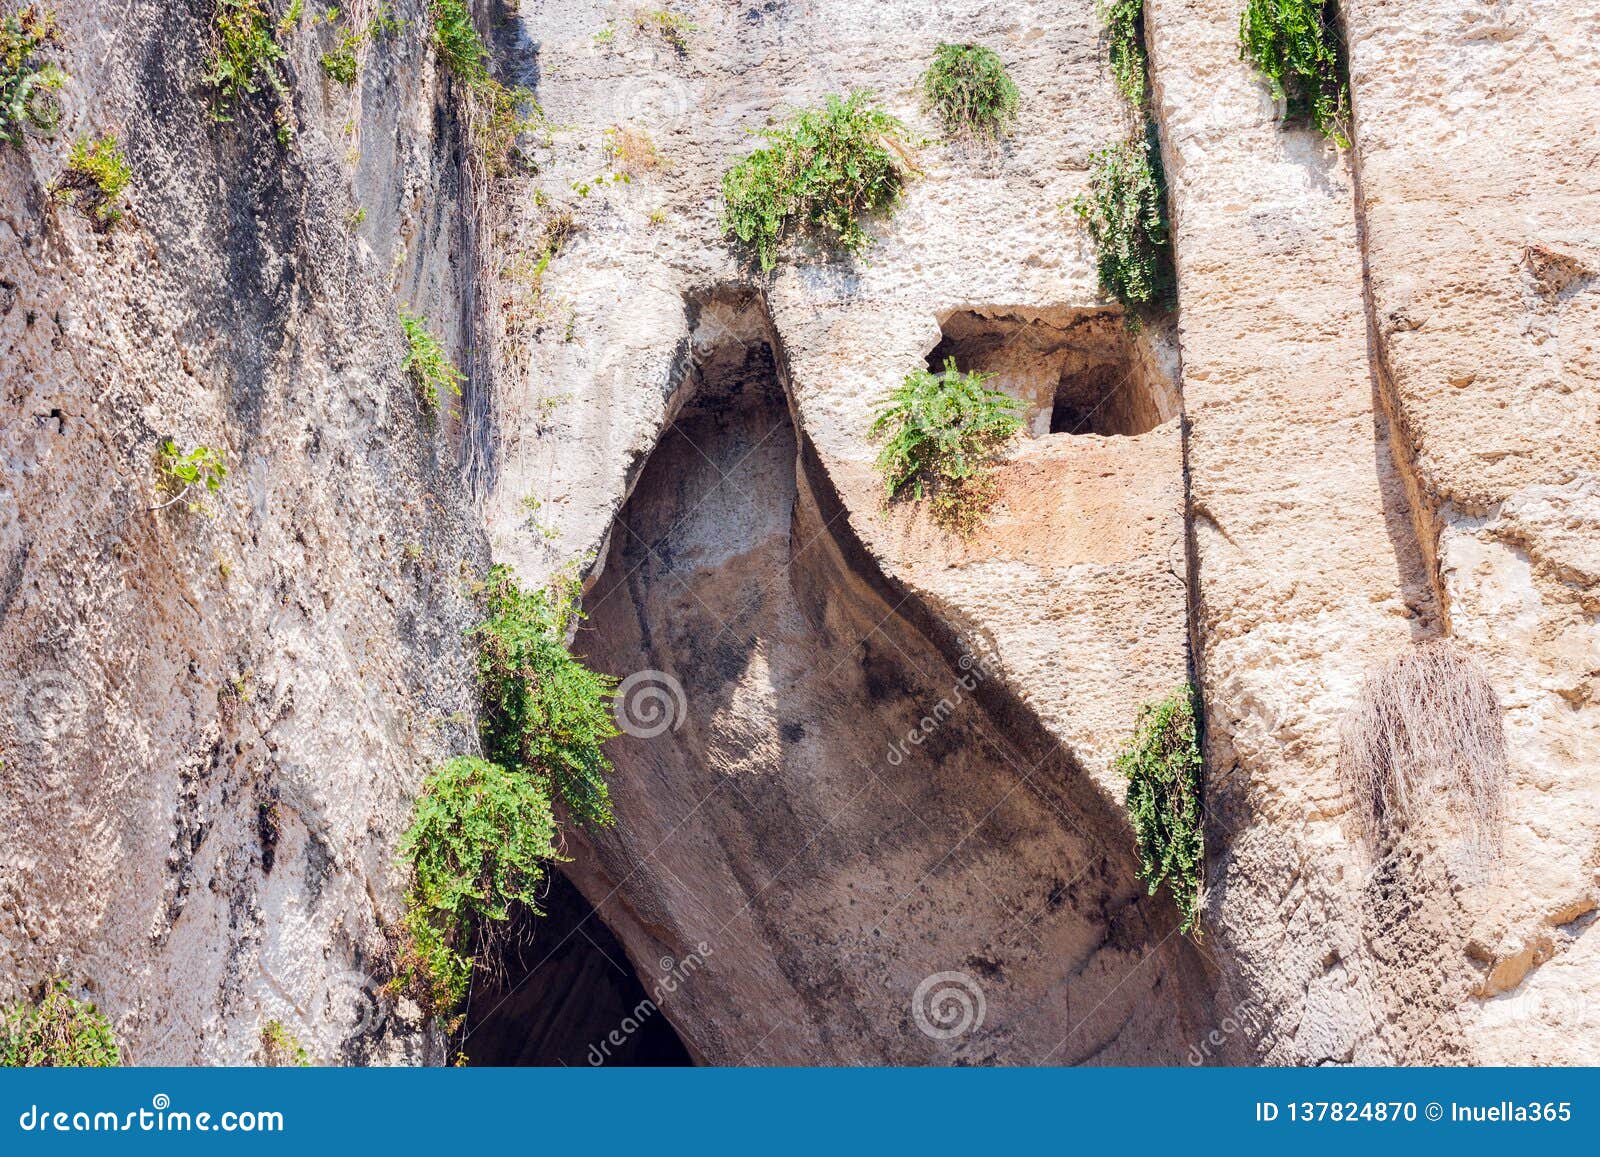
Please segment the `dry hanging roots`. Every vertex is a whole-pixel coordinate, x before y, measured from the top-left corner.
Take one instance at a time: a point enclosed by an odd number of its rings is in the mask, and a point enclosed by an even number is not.
[[[1433,819],[1464,827],[1471,850],[1482,864],[1498,855],[1508,768],[1501,706],[1482,669],[1448,640],[1426,641],[1398,655],[1367,678],[1342,727],[1339,768],[1346,787],[1355,801],[1369,847],[1374,851],[1403,831]]]

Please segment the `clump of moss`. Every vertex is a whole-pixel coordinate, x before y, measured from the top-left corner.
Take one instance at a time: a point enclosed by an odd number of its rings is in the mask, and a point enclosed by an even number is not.
[[[65,172],[54,188],[57,197],[75,202],[90,218],[100,232],[109,231],[124,216],[120,201],[132,177],[131,169],[115,136],[108,134],[92,140],[82,139],[72,144]]]
[[[38,58],[46,49],[60,41],[53,13],[39,5],[30,4],[0,18],[0,143],[21,144],[26,130],[47,134],[53,133],[60,120],[60,108],[54,95],[69,78],[58,65]]]
[[[1019,94],[1000,57],[990,49],[978,45],[941,43],[937,48],[932,62],[921,78],[924,106],[938,115],[947,133],[954,136],[972,136],[996,140],[1006,133],[1018,114]]]
[[[1169,305],[1175,282],[1162,167],[1152,127],[1143,136],[1108,146],[1090,156],[1091,172],[1088,190],[1073,201],[1073,209],[1086,225],[1096,252],[1097,272],[1101,289],[1128,308],[1133,321],[1141,309]]]
[[[1349,146],[1350,102],[1345,55],[1338,30],[1336,9],[1331,0],[1249,0],[1240,20],[1240,56],[1253,62],[1267,80],[1275,98],[1285,102],[1288,116],[1308,116],[1316,128],[1343,149]]]
[[[785,123],[760,133],[768,143],[728,169],[722,180],[724,230],[755,252],[763,272],[774,268],[782,242],[794,232],[821,233],[848,253],[860,253],[871,243],[862,223],[868,214],[892,211],[912,170],[902,142],[907,130],[898,119],[874,105],[870,94],[857,91],[844,100],[830,95],[822,107],[802,111]]]
[[[52,979],[46,982],[42,998],[36,1003],[22,1003],[0,1013],[0,1067],[113,1067],[120,1064],[119,1049],[109,1022],[93,1003],[72,998],[64,981]]]
[[[886,503],[908,492],[918,500],[928,495],[935,522],[960,535],[972,533],[993,504],[994,492],[989,472],[1001,449],[1021,428],[1020,402],[984,384],[994,376],[961,372],[951,357],[940,374],[918,368],[882,402],[868,437],[886,442],[875,464],[884,482]]]
[[[1196,929],[1200,910],[1204,860],[1204,827],[1201,794],[1202,759],[1198,739],[1196,694],[1187,683],[1162,702],[1141,708],[1132,736],[1115,763],[1128,782],[1126,803],[1139,857],[1138,875],[1153,896],[1164,882],[1182,916],[1180,931],[1187,933]]]

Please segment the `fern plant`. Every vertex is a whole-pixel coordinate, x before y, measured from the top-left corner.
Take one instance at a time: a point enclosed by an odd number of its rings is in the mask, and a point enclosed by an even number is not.
[[[108,134],[93,140],[79,140],[73,143],[65,171],[55,190],[57,197],[77,203],[101,232],[109,231],[124,216],[119,200],[132,178],[131,169],[115,137]]]
[[[1153,896],[1164,882],[1182,915],[1180,931],[1187,933],[1197,928],[1204,861],[1204,831],[1201,792],[1202,759],[1198,742],[1196,696],[1193,687],[1187,683],[1162,702],[1141,708],[1133,735],[1115,761],[1128,783],[1126,803],[1135,838],[1139,861],[1138,875]]]
[[[947,359],[941,374],[922,369],[912,372],[880,405],[868,437],[885,442],[875,464],[884,482],[886,503],[908,492],[918,501],[929,495],[935,522],[958,533],[971,533],[993,502],[993,488],[987,472],[1003,446],[1021,429],[1020,402],[984,385],[993,375],[960,372],[953,357]]]
[[[934,59],[922,77],[924,107],[936,113],[949,135],[983,137],[992,140],[1001,138],[1018,116],[1019,94],[1000,57],[990,49],[978,45],[941,43],[936,49]]]
[[[397,986],[413,993],[430,1012],[441,1015],[457,1005],[465,995],[472,968],[475,936],[493,936],[491,925],[507,922],[516,903],[539,915],[538,892],[548,862],[561,860],[550,797],[543,781],[478,757],[456,757],[439,766],[427,779],[414,808],[412,824],[401,840],[400,853],[412,874],[403,926],[407,938]]]
[[[48,134],[54,131],[60,119],[60,108],[53,94],[66,84],[68,76],[58,65],[37,59],[47,47],[60,43],[54,13],[36,4],[29,4],[0,18],[0,143],[21,144],[25,130]]]
[[[0,1017],[0,1067],[114,1067],[120,1064],[119,1049],[109,1022],[93,1003],[72,998],[64,981],[53,978],[46,983],[43,997],[37,1004],[23,1003],[6,1010]]]
[[[1132,311],[1169,303],[1174,283],[1170,233],[1166,214],[1164,177],[1152,126],[1142,137],[1108,146],[1090,156],[1091,172],[1088,190],[1073,201],[1073,209],[1085,224],[1096,252],[1097,273],[1101,289]]]
[[[1309,116],[1315,128],[1343,148],[1349,147],[1350,115],[1349,88],[1335,5],[1329,0],[1249,0],[1240,20],[1240,57],[1252,61],[1267,80],[1274,97],[1285,102],[1289,116]]]
[[[442,64],[464,87],[477,146],[492,176],[504,176],[513,170],[518,159],[515,143],[525,133],[534,131],[546,123],[541,109],[531,89],[520,86],[508,86],[495,79],[489,71],[490,50],[475,26],[467,0],[432,0],[430,39]]]
[[[440,342],[429,329],[424,318],[410,313],[402,308],[399,312],[399,318],[408,347],[402,362],[402,370],[410,374],[427,406],[435,411],[439,408],[441,396],[445,391],[460,397],[463,376],[451,360]]]
[[[912,170],[901,141],[907,132],[902,122],[873,104],[869,93],[857,91],[844,100],[830,94],[823,107],[802,111],[784,124],[761,132],[767,143],[725,172],[722,182],[724,231],[754,250],[763,272],[773,269],[783,241],[793,232],[822,233],[848,253],[861,253],[871,242],[861,223],[866,214],[892,211]]]
[[[487,617],[472,630],[478,642],[479,691],[482,703],[481,736],[487,757],[522,773],[547,780],[578,822],[605,826],[613,820],[606,777],[612,766],[601,745],[619,733],[612,713],[616,679],[591,670],[569,652],[565,644],[566,633],[579,617],[576,585],[565,581],[550,589],[523,590],[507,566],[494,566],[481,589]]]

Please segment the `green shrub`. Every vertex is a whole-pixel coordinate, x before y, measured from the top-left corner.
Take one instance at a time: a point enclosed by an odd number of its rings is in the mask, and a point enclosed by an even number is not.
[[[933,61],[922,76],[924,107],[938,114],[947,134],[987,137],[992,140],[1002,137],[1017,117],[1019,94],[1000,57],[987,47],[942,43],[937,47]]]
[[[70,995],[64,981],[53,979],[46,983],[43,999],[36,1004],[24,1003],[13,1007],[0,1014],[0,1067],[114,1067],[120,1063],[119,1050],[109,1022],[91,1002],[77,1000]]]
[[[1330,0],[1249,0],[1240,20],[1241,58],[1248,59],[1265,75],[1275,98],[1285,101],[1290,116],[1308,116],[1316,128],[1343,148],[1349,146],[1350,106],[1348,83],[1335,6]]]
[[[60,109],[53,94],[69,80],[67,74],[54,63],[40,61],[36,58],[46,47],[59,43],[54,14],[38,5],[30,4],[0,18],[0,143],[21,144],[26,129],[48,134],[53,132],[60,120]]]
[[[399,850],[413,873],[403,922],[407,940],[398,985],[413,993],[428,1011],[440,1016],[456,1006],[466,994],[476,940],[493,936],[491,925],[509,920],[514,903],[540,915],[538,890],[548,861],[561,861],[550,798],[544,781],[477,757],[458,757],[445,762],[427,778]]]
[[[56,195],[79,205],[101,231],[110,230],[124,215],[119,200],[131,180],[131,169],[115,137],[108,134],[94,140],[78,140],[72,145],[64,175],[55,188]]]
[[[909,490],[918,501],[928,493],[934,518],[940,525],[959,533],[971,533],[993,502],[993,487],[988,472],[1001,447],[1021,429],[1020,402],[984,385],[993,375],[960,372],[951,357],[938,375],[922,368],[908,375],[880,406],[868,437],[887,440],[875,463],[884,481],[886,502]]]
[[[1204,862],[1204,829],[1201,796],[1202,759],[1198,743],[1196,694],[1187,683],[1162,702],[1141,708],[1133,735],[1115,762],[1128,782],[1126,802],[1139,856],[1139,876],[1153,896],[1164,882],[1182,915],[1181,932],[1193,932],[1198,922]]]
[[[1090,156],[1091,172],[1088,190],[1073,201],[1073,208],[1086,225],[1096,252],[1097,272],[1101,288],[1133,312],[1148,306],[1164,306],[1170,303],[1174,282],[1170,235],[1166,214],[1164,177],[1152,125],[1143,137],[1105,147]]]
[[[265,1067],[309,1067],[309,1055],[297,1038],[278,1019],[271,1019],[263,1026],[260,1036],[260,1050],[261,1064]]]
[[[1138,110],[1143,108],[1147,94],[1147,65],[1142,33],[1143,0],[1099,0],[1100,15],[1106,24],[1110,59],[1114,80],[1119,90]]]
[[[292,102],[284,49],[277,39],[297,27],[302,9],[302,0],[293,0],[284,18],[275,24],[264,0],[218,0],[214,24],[217,39],[204,81],[215,89],[218,99],[212,115],[219,121],[231,121],[242,100],[267,86],[279,101],[274,116],[279,141],[286,144],[293,137]]]
[[[723,177],[724,230],[755,250],[763,272],[775,267],[779,247],[791,230],[827,233],[848,253],[859,253],[871,243],[860,222],[867,213],[892,211],[911,170],[900,141],[907,130],[896,118],[872,105],[869,92],[854,92],[845,100],[829,95],[824,106],[800,112],[785,124],[760,133],[769,143],[733,166]]]
[[[428,328],[424,318],[400,309],[399,318],[407,344],[407,351],[402,361],[402,369],[410,374],[429,408],[437,412],[442,394],[446,391],[460,397],[464,377],[452,362],[439,341]]]
[[[579,616],[576,585],[566,581],[549,590],[524,591],[505,565],[491,568],[481,592],[488,617],[472,630],[478,642],[479,691],[482,704],[481,731],[485,755],[509,768],[547,780],[578,822],[605,825],[613,820],[605,777],[612,767],[601,745],[618,733],[612,713],[616,679],[589,669],[568,651],[564,637]]]
[[[206,445],[199,445],[185,453],[174,440],[164,439],[158,448],[156,468],[156,491],[163,500],[155,509],[159,510],[181,503],[191,512],[208,510],[208,498],[218,492],[228,473],[223,453]]]

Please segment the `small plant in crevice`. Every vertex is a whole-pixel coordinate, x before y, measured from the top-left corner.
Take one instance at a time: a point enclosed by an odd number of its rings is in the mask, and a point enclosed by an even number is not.
[[[1180,932],[1195,932],[1200,914],[1205,852],[1197,697],[1193,686],[1185,684],[1163,701],[1142,707],[1132,736],[1116,759],[1116,766],[1127,780],[1126,806],[1133,830],[1139,862],[1138,875],[1152,897],[1164,883],[1181,913]]]
[[[115,136],[108,134],[92,140],[81,139],[73,143],[63,176],[53,186],[55,197],[76,203],[102,233],[108,231],[124,216],[120,198],[132,179],[131,169]]]
[[[1118,89],[1136,110],[1143,110],[1148,92],[1147,62],[1142,29],[1144,0],[1100,0],[1099,12],[1106,25],[1109,56],[1113,77]]]
[[[918,501],[928,496],[934,521],[946,529],[964,535],[975,530],[993,503],[994,489],[989,472],[1001,449],[1021,429],[1020,402],[985,385],[992,375],[961,372],[951,357],[939,374],[921,368],[910,374],[880,405],[868,437],[885,443],[875,463],[885,486],[886,503],[908,493]]]
[[[93,1003],[73,998],[64,980],[53,978],[45,982],[42,998],[37,1003],[25,1002],[0,1012],[0,1067],[114,1067],[120,1064],[119,1049],[109,1021]]]
[[[1019,94],[1000,57],[991,49],[977,45],[942,43],[937,46],[933,60],[921,78],[923,106],[937,115],[948,135],[984,138],[993,141],[1005,135],[1018,116]]]
[[[204,80],[217,94],[212,116],[220,122],[231,122],[245,99],[268,87],[278,102],[273,116],[279,143],[288,144],[295,134],[286,51],[278,39],[291,33],[299,25],[304,0],[292,0],[284,17],[275,22],[265,0],[218,0],[214,23],[215,41]]]
[[[1405,832],[1426,825],[1433,831],[1454,827],[1462,830],[1470,851],[1480,864],[1489,864],[1498,854],[1509,771],[1501,704],[1482,669],[1449,639],[1434,639],[1412,646],[1369,674],[1342,724],[1338,766],[1367,846],[1373,854]]]
[[[412,377],[422,398],[430,410],[438,411],[444,393],[460,396],[464,378],[427,325],[425,319],[402,308],[398,315],[407,345],[401,368]]]
[[[512,174],[525,161],[517,147],[522,135],[545,128],[547,123],[533,91],[521,86],[508,86],[493,77],[489,70],[490,50],[475,26],[467,0],[431,0],[431,41],[442,64],[461,84],[466,96],[468,119],[474,139],[491,177]]]
[[[274,1018],[266,1022],[261,1031],[258,1055],[262,1067],[308,1067],[310,1063],[308,1053],[297,1038],[289,1032],[280,1020]]]
[[[680,56],[688,55],[689,50],[688,34],[699,29],[685,16],[663,8],[635,13],[631,18],[634,28],[642,32],[654,32]]]
[[[39,59],[40,54],[60,41],[54,13],[36,4],[29,4],[0,18],[0,143],[21,144],[27,130],[47,135],[54,132],[60,120],[61,110],[54,94],[65,85],[69,77],[57,64]]]
[[[504,766],[547,781],[577,822],[604,826],[613,820],[606,777],[612,766],[601,745],[618,734],[612,707],[617,680],[588,668],[568,650],[564,638],[580,618],[578,585],[561,579],[548,589],[525,590],[515,579],[508,566],[492,567],[480,592],[487,615],[471,632],[478,646],[478,683],[482,710],[480,729],[485,755]]]
[[[1102,289],[1128,309],[1130,324],[1137,324],[1137,312],[1149,307],[1169,306],[1175,285],[1163,172],[1153,126],[1148,126],[1144,136],[1098,149],[1090,158],[1091,169],[1088,189],[1074,200],[1072,208],[1085,225],[1095,250],[1098,280]]]
[[[874,105],[870,93],[857,90],[844,99],[830,95],[822,107],[802,111],[783,124],[760,132],[768,143],[734,165],[722,176],[723,230],[754,251],[763,272],[774,268],[782,243],[793,233],[821,234],[849,254],[859,254],[871,244],[862,222],[868,214],[892,212],[910,175],[916,171],[902,142],[908,132],[898,119]]]
[[[320,57],[319,64],[325,74],[332,80],[342,85],[349,86],[354,84],[359,74],[358,50],[364,42],[365,37],[362,31],[348,26],[340,30],[334,47]]]
[[[494,943],[498,926],[504,926],[518,903],[537,916],[540,886],[548,863],[562,860],[549,791],[544,781],[481,758],[466,756],[449,759],[428,776],[414,806],[412,823],[400,843],[400,853],[411,873],[403,920],[403,944],[394,989],[410,993],[430,1015],[446,1017],[465,997],[477,954]]]
[[[1350,143],[1350,98],[1345,54],[1339,30],[1337,8],[1333,0],[1249,0],[1240,20],[1240,57],[1251,61],[1267,80],[1274,98],[1285,102],[1287,116],[1308,117],[1316,129],[1345,149]]]
[[[210,498],[218,492],[227,475],[225,458],[222,452],[203,444],[184,452],[174,439],[167,438],[158,446],[156,457],[156,491],[160,502],[150,510],[158,511],[180,504],[188,511],[210,514]]]

